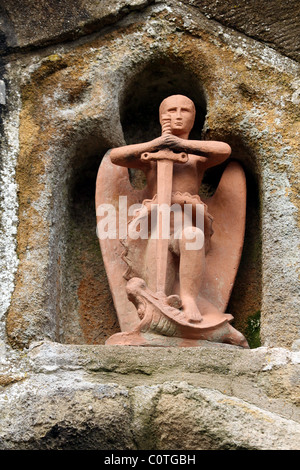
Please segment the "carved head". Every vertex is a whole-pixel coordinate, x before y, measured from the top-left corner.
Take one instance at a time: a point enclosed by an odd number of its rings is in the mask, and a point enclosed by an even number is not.
[[[163,126],[165,119],[169,119],[169,126],[172,134],[182,137],[188,137],[189,134],[194,125],[195,117],[196,112],[194,104],[188,97],[181,95],[172,95],[163,100],[160,106],[159,111],[160,124]]]

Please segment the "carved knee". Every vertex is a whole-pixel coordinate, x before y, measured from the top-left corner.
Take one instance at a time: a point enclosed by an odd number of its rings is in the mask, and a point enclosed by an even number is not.
[[[199,250],[199,251],[204,247],[204,243],[205,239],[203,231],[200,228],[196,227],[190,226],[185,228],[184,228],[182,232],[182,237],[180,241],[180,249],[189,250]]]

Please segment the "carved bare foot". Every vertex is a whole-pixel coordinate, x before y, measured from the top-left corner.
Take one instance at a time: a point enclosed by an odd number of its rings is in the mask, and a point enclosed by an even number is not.
[[[182,305],[184,314],[186,321],[190,322],[191,323],[197,323],[201,322],[203,318],[199,310],[195,301],[192,297],[184,297],[186,298],[182,298]]]

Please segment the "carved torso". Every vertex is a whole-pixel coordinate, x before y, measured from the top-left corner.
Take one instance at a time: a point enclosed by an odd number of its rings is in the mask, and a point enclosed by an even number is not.
[[[173,170],[172,192],[187,192],[193,195],[198,194],[203,178],[203,171],[198,163],[197,156],[193,155],[189,155],[189,161],[183,164],[174,163]],[[148,162],[150,163],[141,169],[145,172],[149,197],[153,197],[157,192],[157,169],[156,162]],[[183,166],[184,164],[184,172],[183,170]]]

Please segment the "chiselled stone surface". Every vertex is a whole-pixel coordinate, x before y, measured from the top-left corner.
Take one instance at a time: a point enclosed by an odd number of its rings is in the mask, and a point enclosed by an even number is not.
[[[299,447],[300,428],[299,403],[299,353],[287,353],[283,350],[262,348],[252,351],[221,345],[217,348],[204,343],[196,355],[194,349],[158,348],[124,348],[116,346],[67,346],[47,342],[35,345],[21,357],[8,351],[1,363],[0,388],[1,422],[0,427],[0,449],[123,449],[180,450],[257,449],[262,450],[295,449]],[[278,385],[274,387],[274,378]]]
[[[269,0],[266,2],[242,0],[237,1],[231,0],[224,2],[217,0],[184,0],[184,2],[197,8],[207,17],[218,21],[224,25],[228,26],[258,40],[266,43],[279,51],[295,60],[299,61],[300,57],[300,6],[298,0],[289,0],[285,2],[278,0]]]
[[[56,0],[50,3],[44,1],[24,0],[16,10],[14,0],[7,0],[0,8],[1,24],[1,47],[3,52],[39,46],[77,38],[96,31],[105,26],[115,23],[122,17],[136,10],[141,10],[154,3],[166,4],[175,11],[178,4],[176,0],[161,1],[147,0],[126,0],[94,2],[90,0],[67,2]],[[299,42],[300,32],[300,9],[298,0],[289,0],[285,2],[278,0],[269,0],[263,3],[258,0],[250,2],[246,0],[221,2],[217,0],[184,0],[183,3],[192,7],[192,16],[204,15],[209,19],[217,21],[224,25],[234,29],[258,40],[266,43],[288,57],[299,61],[300,46]]]
[[[289,346],[298,338],[299,307],[296,251],[297,247],[299,211],[297,195],[298,136],[299,66],[263,45],[211,22],[203,17],[194,17],[182,6],[173,11],[162,4],[142,13],[134,13],[119,23],[119,29],[108,30],[100,37],[41,51],[34,56],[26,55],[7,66],[6,75],[12,82],[8,103],[14,92],[20,99],[19,128],[13,131],[19,135],[20,148],[17,166],[10,167],[16,158],[15,139],[12,133],[3,149],[3,173],[18,184],[18,207],[12,206],[18,221],[17,237],[9,235],[11,256],[17,245],[18,267],[13,297],[10,302],[11,290],[4,289],[3,296],[10,305],[7,318],[7,329],[11,343],[22,347],[34,339],[50,338],[66,342],[101,343],[118,328],[99,251],[95,228],[93,193],[97,170],[101,158],[108,149],[125,143],[121,123],[126,139],[131,139],[139,116],[135,101],[140,105],[149,97],[148,107],[151,125],[140,137],[145,140],[151,128],[155,129],[157,104],[161,98],[157,93],[157,81],[165,94],[174,91],[192,95],[205,116],[204,138],[227,141],[232,148],[232,157],[238,159],[245,168],[248,180],[248,219],[246,225],[245,248],[230,305],[238,331],[246,332],[248,319],[261,312],[263,344]],[[16,111],[8,107],[5,122],[11,122]],[[12,274],[7,265],[1,275],[6,279]],[[9,185],[11,202],[16,196],[16,189]],[[146,76],[149,88],[137,86]],[[130,127],[124,125],[124,113],[130,116]],[[2,238],[5,246],[8,228],[4,227]],[[171,84],[165,79],[170,73],[173,78]]]
[[[3,52],[9,52],[15,50],[46,45],[50,43],[57,43],[76,38],[84,35],[89,34],[115,22],[132,11],[142,9],[153,1],[149,0],[120,0],[112,2],[107,0],[96,2],[90,0],[66,2],[61,0],[55,0],[50,3],[47,0],[38,2],[30,0],[24,0],[16,9],[13,1],[8,1],[0,7],[0,15],[1,39],[0,46]]]

